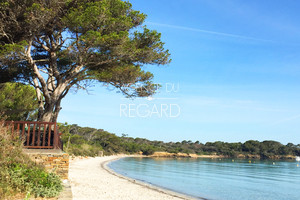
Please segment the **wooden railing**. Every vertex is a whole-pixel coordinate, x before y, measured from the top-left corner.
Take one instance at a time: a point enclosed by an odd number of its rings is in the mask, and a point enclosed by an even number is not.
[[[19,136],[24,142],[24,148],[35,149],[59,149],[63,150],[63,145],[61,140],[60,137],[57,124],[54,122],[41,122],[21,121],[6,121],[5,124],[9,131],[10,129],[13,136]]]

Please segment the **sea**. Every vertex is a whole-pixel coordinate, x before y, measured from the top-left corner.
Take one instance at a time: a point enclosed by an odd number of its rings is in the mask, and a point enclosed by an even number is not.
[[[218,200],[300,200],[300,166],[299,162],[293,161],[265,160],[231,159],[190,158],[149,158],[127,157],[109,163],[108,167],[120,174],[149,184],[190,196],[201,199]]]

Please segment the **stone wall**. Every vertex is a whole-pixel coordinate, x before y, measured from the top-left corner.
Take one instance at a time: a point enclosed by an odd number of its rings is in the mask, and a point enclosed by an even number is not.
[[[69,163],[69,154],[65,153],[44,153],[38,152],[40,153],[30,152],[32,153],[27,153],[32,160],[37,163],[43,165],[48,172],[53,172],[55,173],[63,179],[68,179]]]

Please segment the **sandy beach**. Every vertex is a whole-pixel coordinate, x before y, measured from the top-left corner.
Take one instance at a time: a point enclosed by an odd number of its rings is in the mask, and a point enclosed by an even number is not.
[[[73,197],[74,200],[82,200],[87,199],[92,200],[96,199],[115,200],[163,200],[192,199],[192,198],[170,191],[166,190],[131,179],[128,178],[115,173],[106,166],[106,164],[113,160],[121,158],[123,156],[108,156],[106,157],[87,158],[81,159],[77,159],[73,160],[70,164],[69,174],[69,178],[72,189]]]

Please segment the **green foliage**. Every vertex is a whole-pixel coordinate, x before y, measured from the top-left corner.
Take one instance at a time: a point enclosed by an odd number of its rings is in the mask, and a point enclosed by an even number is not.
[[[59,177],[53,173],[49,173],[45,172],[45,170],[35,166],[28,167],[27,165],[21,164],[13,164],[8,167],[8,172],[9,178],[6,179],[7,182],[9,182],[12,188],[17,188],[21,192],[29,192],[37,197],[54,197],[58,195],[62,189],[62,185]]]
[[[36,89],[39,104],[39,120],[48,121],[56,121],[61,105],[61,101],[71,89],[85,89],[93,83],[97,82],[103,85],[111,85],[127,97],[143,97],[153,95],[160,86],[153,83],[153,73],[143,70],[143,66],[148,64],[155,65],[165,65],[171,62],[169,51],[164,48],[164,44],[161,40],[161,34],[142,25],[147,15],[132,9],[130,2],[119,0],[53,0],[49,1],[31,0],[2,0],[0,8],[0,82],[17,81],[33,85]]]
[[[154,147],[150,145],[144,145],[141,147],[141,151],[143,152],[143,155],[152,155],[155,151],[155,147]]]
[[[27,41],[20,41],[22,42],[11,44],[5,44],[1,46],[0,51],[0,55],[8,57],[14,57],[19,52],[25,51],[24,50],[26,45],[29,45],[25,42]]]
[[[76,130],[77,131],[78,130],[74,128],[78,126],[70,126],[66,124],[60,124],[60,131],[64,134],[62,134],[61,138],[64,144],[64,149],[67,153],[72,154],[76,156],[97,156],[99,152],[99,151],[103,151],[102,146],[98,145],[96,145],[92,142],[87,140],[83,135],[75,134],[70,134],[70,130],[72,127],[72,131]],[[92,133],[95,129],[87,128],[81,128],[81,133],[85,135],[88,138],[90,138]]]
[[[125,133],[120,137],[101,129],[95,129],[87,127],[80,127],[76,125],[60,124],[60,130],[64,130],[62,136],[64,143],[64,148],[65,150],[69,140],[70,146],[68,152],[75,155],[90,156],[97,155],[97,151],[104,151],[104,154],[108,155],[112,154],[123,153],[132,154],[141,152],[145,155],[150,155],[157,151],[163,151],[171,153],[185,153],[189,154],[193,153],[201,155],[223,155],[229,157],[236,157],[242,155],[246,157],[252,155],[256,155],[262,158],[272,158],[275,156],[300,155],[300,145],[294,145],[291,143],[284,145],[274,141],[265,141],[261,142],[252,140],[247,141],[244,143],[230,143],[218,141],[216,142],[208,142],[204,145],[198,141],[194,142],[185,140],[181,142],[173,142],[165,143],[161,141],[152,141],[145,139],[128,137]]]
[[[0,84],[0,112],[7,117],[7,120],[21,121],[32,120],[36,118],[37,106],[37,100],[35,90],[33,87],[19,83],[6,83],[4,84]]]
[[[51,173],[47,173],[43,167],[35,164],[28,156],[22,153],[22,144],[19,138],[12,138],[10,133],[1,124],[0,129],[0,199],[5,199],[17,194],[21,193],[26,194],[31,194],[37,197],[53,197],[57,196],[62,189],[62,185],[60,179],[57,175]]]

